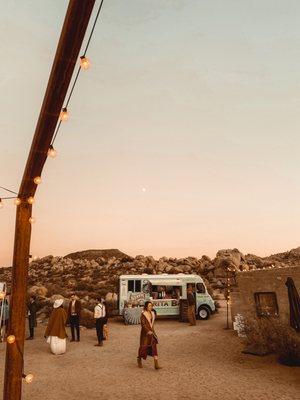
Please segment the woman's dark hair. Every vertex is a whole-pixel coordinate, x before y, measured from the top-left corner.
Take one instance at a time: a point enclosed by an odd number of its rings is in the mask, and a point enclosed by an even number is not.
[[[151,304],[153,305],[154,304],[150,301],[146,301],[144,305],[144,310],[147,311],[148,305]]]

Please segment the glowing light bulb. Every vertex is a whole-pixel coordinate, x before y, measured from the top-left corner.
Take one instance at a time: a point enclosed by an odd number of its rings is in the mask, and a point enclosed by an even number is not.
[[[34,379],[34,375],[32,374],[23,374],[22,377],[24,378],[25,382],[29,384],[32,383],[33,379]]]
[[[34,178],[34,182],[37,186],[38,185],[40,184],[42,180],[40,176],[38,176]]]
[[[30,216],[29,221],[31,224],[35,223],[35,218],[31,217]]]
[[[33,204],[35,200],[34,201],[34,197],[30,196],[27,200],[28,203],[32,205]]]
[[[91,64],[89,59],[87,57],[83,56],[81,56],[80,59],[80,64],[81,68],[85,70],[89,69]]]
[[[20,198],[16,198],[14,202],[16,206],[17,206],[21,204],[21,199]]]
[[[0,295],[0,300],[3,300],[5,297],[5,292],[2,292],[1,290]]]
[[[60,114],[60,120],[63,121],[67,121],[69,118],[69,114],[67,108],[63,108]]]
[[[7,338],[7,343],[12,344],[14,343],[16,339],[14,335],[9,335]]]
[[[33,262],[34,261],[38,260],[38,256],[34,255],[32,258]]]
[[[3,208],[4,206],[2,199],[0,197],[0,208]]]
[[[57,156],[57,152],[51,144],[48,150],[48,153],[47,153],[49,157],[54,158]]]

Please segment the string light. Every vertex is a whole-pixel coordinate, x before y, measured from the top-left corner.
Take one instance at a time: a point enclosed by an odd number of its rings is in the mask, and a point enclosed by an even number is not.
[[[57,149],[56,151],[52,145],[51,144],[48,150],[48,153],[47,153],[49,157],[54,158],[57,156]]]
[[[86,70],[90,68],[90,60],[85,56],[81,56],[80,59],[80,65],[83,70]]]
[[[0,295],[0,300],[3,300],[5,297],[5,292],[2,292],[1,290]]]
[[[29,384],[32,383],[33,379],[34,379],[34,375],[32,374],[27,374],[27,375],[23,373],[22,376],[24,378],[25,382]]]
[[[35,223],[35,218],[31,217],[30,216],[29,221],[31,224]]]
[[[38,176],[34,178],[34,182],[37,186],[38,185],[40,184],[42,180],[40,176]]]
[[[15,343],[16,339],[14,335],[9,335],[7,338],[7,343],[11,344]]]
[[[16,206],[19,206],[21,203],[21,199],[20,198],[16,198],[14,202]]]
[[[34,197],[30,196],[27,200],[27,201],[31,206],[33,204],[35,200],[34,201]]]
[[[61,112],[60,115],[60,120],[63,121],[67,121],[69,119],[69,115],[68,111],[66,107],[64,107]]]

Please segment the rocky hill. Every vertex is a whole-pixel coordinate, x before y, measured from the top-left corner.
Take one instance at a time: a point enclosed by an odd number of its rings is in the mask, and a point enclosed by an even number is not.
[[[53,300],[58,295],[68,299],[74,291],[82,300],[86,322],[89,326],[92,322],[92,311],[95,304],[95,298],[99,295],[105,296],[111,309],[116,308],[119,276],[123,274],[157,274],[166,273],[170,274],[183,273],[188,274],[193,273],[201,275],[206,282],[211,293],[221,293],[225,287],[227,275],[232,276],[239,270],[249,270],[273,266],[280,267],[295,265],[300,265],[300,248],[262,258],[251,254],[243,255],[238,249],[222,250],[218,251],[215,258],[211,259],[205,255],[200,258],[193,257],[181,258],[171,258],[163,257],[157,260],[150,256],[139,255],[134,258],[127,255],[118,250],[89,250],[70,254],[64,257],[47,256],[30,263],[28,284],[29,292],[33,293],[39,297],[41,306],[41,319],[46,318]],[[0,268],[0,281],[6,281],[10,286],[11,276],[11,268]]]

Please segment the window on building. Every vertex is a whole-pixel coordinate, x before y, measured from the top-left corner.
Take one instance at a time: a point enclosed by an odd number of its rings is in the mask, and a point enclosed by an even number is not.
[[[141,292],[141,280],[128,280],[128,291],[136,293],[137,292]]]
[[[278,306],[276,294],[275,292],[256,292],[254,295],[257,315],[260,317],[265,316],[278,316]]]

